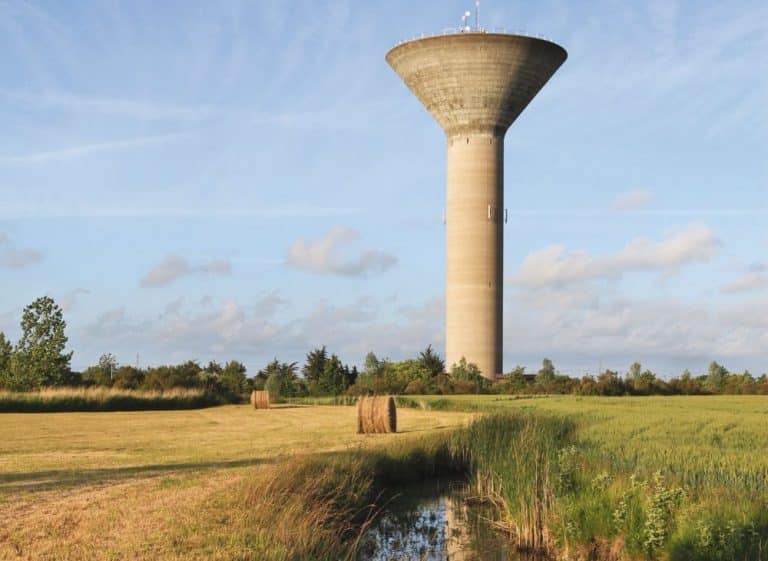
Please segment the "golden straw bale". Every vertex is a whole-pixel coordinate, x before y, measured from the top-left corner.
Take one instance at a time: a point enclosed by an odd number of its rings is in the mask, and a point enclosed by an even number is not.
[[[358,433],[363,434],[388,433],[393,433],[397,432],[397,419],[395,399],[391,396],[361,396],[358,401],[357,407],[358,413]]]
[[[270,399],[268,391],[258,391],[254,390],[251,394],[250,399],[251,406],[255,409],[270,409]]]

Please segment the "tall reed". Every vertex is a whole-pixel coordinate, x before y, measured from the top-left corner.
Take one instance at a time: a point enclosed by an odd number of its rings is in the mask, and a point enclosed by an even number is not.
[[[556,474],[558,453],[572,436],[574,424],[564,418],[521,414],[503,414],[483,417],[454,435],[451,447],[452,453],[467,467],[472,487],[478,496],[494,503],[500,514],[499,525],[511,532],[519,548],[527,551],[547,553],[554,551],[555,543],[550,525],[552,518],[554,499],[554,480]]]

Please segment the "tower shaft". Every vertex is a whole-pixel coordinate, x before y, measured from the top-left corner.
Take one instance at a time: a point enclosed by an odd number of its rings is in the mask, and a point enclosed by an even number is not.
[[[446,247],[446,365],[458,363],[462,357],[476,364],[486,376],[502,373],[503,264],[503,137],[489,133],[454,136],[447,139]]]

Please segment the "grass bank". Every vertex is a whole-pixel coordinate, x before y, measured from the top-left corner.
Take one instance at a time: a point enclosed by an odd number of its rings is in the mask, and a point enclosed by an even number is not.
[[[163,392],[120,390],[105,388],[59,388],[28,392],[12,392],[0,391],[0,413],[42,413],[65,412],[114,411],[139,411],[196,409],[221,405],[233,401],[217,394],[196,390],[175,389]]]
[[[491,414],[455,436],[464,441],[477,493],[498,505],[500,523],[523,547],[577,559],[656,559],[685,560],[768,559],[768,432],[764,430],[768,404],[762,396],[743,396],[580,398],[556,396],[522,400],[513,396],[415,396],[399,398],[399,404],[434,411],[471,411]],[[538,424],[511,431],[504,426],[516,426],[522,418],[538,419]]]
[[[296,458],[274,470],[265,478],[245,481],[224,507],[234,515],[226,519],[227,530],[208,527],[206,535],[215,537],[201,546],[203,550],[214,551],[222,547],[221,538],[242,544],[238,559],[258,561],[305,561],[354,559],[359,538],[381,508],[381,496],[392,489],[429,478],[461,473],[464,467],[451,452],[448,438],[436,435],[372,450],[361,449],[318,456]]]
[[[554,554],[559,544],[550,537],[555,497],[551,484],[557,477],[557,456],[572,436],[574,424],[561,417],[508,413],[485,417],[464,428],[372,449],[358,449],[328,454],[297,457],[273,470],[264,478],[246,480],[215,509],[230,513],[216,525],[204,528],[199,534],[209,537],[196,546],[212,555],[233,541],[239,545],[237,559],[269,561],[294,561],[354,559],[359,538],[381,508],[381,497],[400,487],[430,478],[461,475],[469,480],[477,498],[490,502],[495,508],[498,523],[521,548]]]

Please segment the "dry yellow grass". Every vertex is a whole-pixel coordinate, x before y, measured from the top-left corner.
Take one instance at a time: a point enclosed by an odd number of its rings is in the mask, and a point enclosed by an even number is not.
[[[245,544],[227,543],[228,525],[237,524],[229,501],[236,500],[232,492],[244,478],[267,477],[297,453],[315,453],[375,446],[401,441],[466,423],[472,415],[463,413],[402,410],[400,417],[401,433],[373,437],[356,434],[356,410],[352,407],[313,407],[277,406],[255,415],[248,404],[191,411],[25,414],[0,414],[0,559],[56,560],[105,559],[236,559]],[[217,534],[226,543],[210,543]]]
[[[63,387],[59,388],[44,388],[39,390],[27,392],[21,395],[38,396],[43,399],[52,399],[62,397],[82,397],[94,399],[100,399],[111,396],[131,396],[152,398],[157,397],[188,397],[201,395],[205,392],[199,389],[175,388],[163,391],[145,390],[130,390],[97,386],[98,387],[86,388]],[[0,390],[0,399],[8,397],[18,397],[19,393]]]

